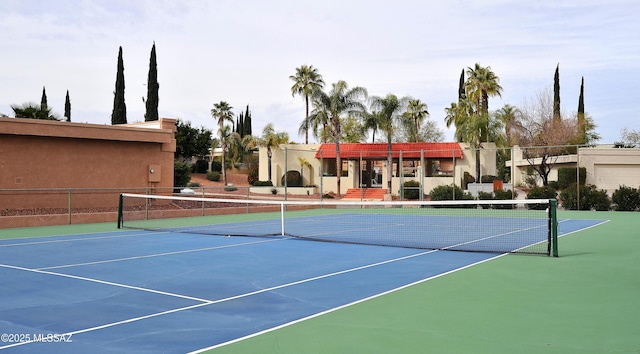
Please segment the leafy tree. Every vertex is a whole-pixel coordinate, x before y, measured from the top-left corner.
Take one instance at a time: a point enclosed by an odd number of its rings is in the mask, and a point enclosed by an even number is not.
[[[318,72],[318,70],[311,65],[303,65],[296,69],[296,74],[289,77],[295,83],[291,88],[292,96],[301,95],[305,101],[305,118],[300,126],[299,131],[305,133],[305,144],[308,144],[309,129],[311,125],[309,119],[309,99],[315,91],[320,90],[324,87],[324,82],[322,77]]]
[[[65,111],[64,116],[66,117],[66,121],[69,122],[71,122],[71,106],[69,94],[69,93],[68,89],[66,93],[65,104]]]
[[[230,110],[234,109],[228,103],[224,101],[220,101],[219,103],[214,104],[214,107],[211,112],[212,117],[217,119],[218,128],[218,132],[222,149],[222,174],[224,185],[227,185],[226,166],[226,155],[228,140],[230,133],[230,129],[225,129],[224,122],[229,122],[233,123],[233,112]]]
[[[343,117],[341,123],[342,128],[341,141],[349,143],[354,143],[363,142],[366,138],[365,130],[361,120],[351,116]]]
[[[621,148],[622,147],[627,148],[631,148],[640,147],[640,130],[631,130],[626,127],[621,130],[622,141],[615,143],[615,147]]]
[[[560,103],[560,95],[559,72],[559,64],[558,64],[555,71],[554,78],[554,85],[553,108],[553,118],[557,120],[561,120]]]
[[[195,156],[200,157],[208,156],[210,147],[212,143],[212,132],[204,127],[198,128],[193,128],[190,122],[184,122],[181,120],[177,120],[176,125],[177,130],[175,134],[176,144],[176,153],[175,151],[176,158],[190,158]]]
[[[340,142],[342,134],[341,129],[341,118],[345,116],[352,116],[358,118],[362,118],[365,114],[366,108],[361,101],[367,98],[367,90],[362,87],[356,87],[349,89],[348,84],[342,80],[332,84],[332,89],[327,93],[321,90],[315,91],[313,102],[316,119],[320,117],[324,118],[329,123],[331,135],[335,143],[336,147],[337,195],[340,195],[340,181],[342,166],[342,162],[340,156]]]
[[[393,94],[389,94],[385,97],[371,96],[371,110],[380,112],[379,115],[378,125],[380,130],[385,133],[387,142],[387,189],[390,194],[391,192],[391,186],[393,169],[392,152],[392,147],[395,125],[401,118],[405,110],[408,98],[397,99],[399,98]]]
[[[515,142],[524,147],[522,151],[530,166],[540,177],[544,186],[548,186],[548,176],[557,160],[559,155],[567,153],[566,145],[576,138],[577,132],[575,119],[555,119],[554,104],[549,90],[538,92],[535,100],[525,102],[519,110],[520,114],[516,134],[514,134]]]
[[[124,73],[124,69],[122,53],[122,48],[120,45],[119,50],[117,68],[117,72],[114,96],[114,103],[111,120],[112,125],[121,124],[127,124],[125,97],[124,93],[125,89]]]
[[[157,78],[157,70],[156,51],[155,42],[154,42],[151,50],[149,67],[147,87],[147,98],[145,102],[146,106],[145,121],[154,121],[158,120],[158,110],[159,98],[158,94],[159,90],[159,84]]]

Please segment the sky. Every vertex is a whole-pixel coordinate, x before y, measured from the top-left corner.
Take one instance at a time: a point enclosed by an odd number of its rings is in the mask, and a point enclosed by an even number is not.
[[[216,132],[216,124],[210,113],[214,103],[228,101],[236,114],[250,106],[254,135],[259,135],[266,124],[272,123],[276,131],[288,133],[291,140],[302,144],[305,138],[297,132],[306,112],[303,98],[291,94],[291,76],[300,65],[313,65],[325,79],[327,89],[338,80],[366,88],[371,96],[411,96],[427,103],[430,118],[445,132],[445,140],[452,141],[454,130],[445,126],[445,108],[457,99],[460,71],[476,64],[490,67],[500,80],[503,95],[489,99],[489,110],[496,110],[507,104],[521,106],[542,91],[553,87],[554,71],[559,64],[562,111],[569,113],[577,111],[580,83],[584,76],[585,111],[594,118],[602,145],[619,141],[622,128],[640,130],[640,115],[636,106],[640,100],[640,20],[640,0],[525,1],[517,0],[399,0],[393,1],[351,0],[229,0],[102,0],[0,0],[0,112],[13,117],[12,104],[39,103],[45,86],[49,106],[62,118],[66,92],[70,94],[72,122],[111,124],[119,46],[123,48],[128,123],[144,121],[147,76],[151,46],[156,43],[159,85],[159,116],[180,119]]]

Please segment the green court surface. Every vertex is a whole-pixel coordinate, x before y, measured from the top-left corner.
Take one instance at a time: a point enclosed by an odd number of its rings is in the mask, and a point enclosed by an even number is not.
[[[559,238],[559,258],[536,255],[508,255],[377,297],[224,346],[208,351],[212,353],[601,353],[640,353],[640,213],[612,212],[576,212],[558,211],[560,219],[597,219],[611,222]],[[109,231],[115,231],[115,223],[104,224],[0,230],[0,238]]]
[[[610,212],[575,212],[559,211],[559,218],[592,219],[608,219],[608,223],[560,238],[560,257],[510,255],[450,274],[270,332],[210,351],[214,353],[636,353],[640,352],[640,213]]]

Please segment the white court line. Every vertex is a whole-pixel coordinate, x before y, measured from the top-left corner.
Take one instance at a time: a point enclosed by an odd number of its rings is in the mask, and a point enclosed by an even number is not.
[[[192,253],[220,249],[264,243],[269,242],[285,240],[285,238],[280,238],[278,239],[273,239],[249,242],[229,245],[222,245],[203,248],[185,250],[153,254],[148,255],[119,258],[107,260],[89,262],[73,264],[38,268],[34,268],[37,270],[45,270],[67,268],[81,266],[101,264],[124,261],[158,257],[181,254]]]
[[[373,299],[422,283],[428,281],[474,266],[505,256],[508,253],[504,253],[493,257],[470,264],[420,280],[377,294],[336,307],[296,320],[274,327],[258,332],[209,347],[190,352],[189,354],[195,354],[200,353],[221,347],[254,337],[280,329],[317,317],[355,305]],[[425,254],[439,251],[437,250],[422,253]]]
[[[81,241],[108,239],[122,238],[129,237],[140,237],[157,234],[165,233],[167,232],[144,232],[141,230],[137,232],[129,234],[122,234],[109,236],[89,237],[70,238],[68,239],[56,240],[36,241],[16,243],[6,244],[0,244],[0,247],[11,247],[16,246],[35,245],[42,244],[59,243]],[[86,235],[88,234],[75,234],[73,235],[64,235],[46,236],[36,237],[39,238],[64,237]],[[15,239],[6,239],[3,241],[12,240],[17,240]],[[34,237],[24,238],[27,239],[34,239]]]
[[[201,302],[198,304],[189,306],[160,312],[88,328],[66,333],[72,335],[79,334],[116,326],[122,324],[129,323],[173,313],[189,310],[195,308],[211,305],[238,299],[292,286],[343,274],[395,262],[417,257],[436,252],[436,249],[383,261],[326,274],[279,285],[255,291],[216,300],[208,300],[177,294],[150,289],[117,283],[59,273],[0,264],[0,267],[24,271],[63,277],[103,284],[169,296]],[[32,343],[35,341],[27,341],[0,347],[0,350],[11,347]]]

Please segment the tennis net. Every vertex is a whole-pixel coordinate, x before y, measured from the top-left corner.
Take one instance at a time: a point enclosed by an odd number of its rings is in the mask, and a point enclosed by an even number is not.
[[[287,237],[332,242],[444,250],[507,253],[557,254],[557,230],[555,216],[556,200],[517,200],[499,201],[495,200],[451,201],[300,201],[281,201],[128,194],[121,194],[118,216],[118,227],[162,231],[228,236]]]

